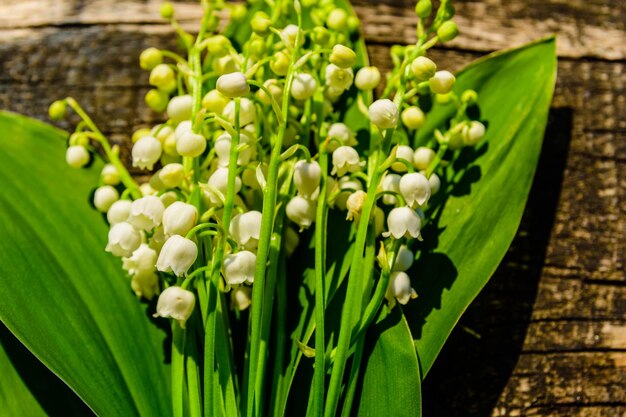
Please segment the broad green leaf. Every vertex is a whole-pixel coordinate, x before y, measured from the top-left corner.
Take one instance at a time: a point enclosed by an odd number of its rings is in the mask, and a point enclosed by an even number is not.
[[[168,382],[162,343],[164,336],[149,320],[144,308],[131,293],[128,280],[123,276],[119,260],[104,252],[107,236],[107,227],[103,219],[89,204],[90,191],[97,185],[101,163],[94,163],[90,169],[77,171],[65,165],[65,133],[33,120],[3,112],[0,116],[0,228],[4,233],[0,243],[0,299],[0,318],[24,345],[76,392],[96,414],[106,416],[161,416],[170,414]]]
[[[412,337],[407,323],[398,306],[386,315],[383,311],[377,322],[368,330],[364,363],[361,397],[356,400],[354,407],[358,407],[358,417],[396,416],[401,417],[421,417],[421,381],[418,361]]]
[[[406,308],[405,312],[415,339],[422,375],[426,375],[457,321],[491,276],[507,251],[519,225],[538,160],[555,81],[556,59],[554,38],[549,38],[515,49],[493,54],[470,65],[458,74],[455,91],[460,92],[470,87],[478,92],[480,117],[488,127],[485,137],[474,150],[465,150],[453,167],[448,167],[444,175],[453,185],[439,193],[448,195],[440,213],[429,212],[431,222],[423,231],[425,240],[420,256],[412,270],[412,281],[419,297]],[[420,133],[419,140],[424,142],[431,138],[433,129],[453,115],[452,105],[433,108],[427,125]]]

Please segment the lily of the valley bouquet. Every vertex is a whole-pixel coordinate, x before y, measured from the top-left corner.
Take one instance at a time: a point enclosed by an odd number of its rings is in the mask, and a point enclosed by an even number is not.
[[[97,174],[91,201],[102,217],[84,217],[88,205],[78,196],[75,221],[109,229],[100,246],[80,245],[86,253],[101,252],[98,259],[119,269],[115,276],[95,276],[63,277],[70,283],[76,280],[111,280],[122,286],[98,296],[102,305],[135,296],[134,305],[123,307],[139,314],[136,323],[116,314],[118,326],[148,328],[156,337],[139,334],[107,347],[107,326],[95,321],[96,359],[100,348],[121,368],[103,371],[122,374],[122,386],[99,390],[81,375],[80,364],[59,366],[45,355],[56,338],[31,349],[99,415],[250,416],[420,416],[420,384],[456,321],[498,265],[517,228],[538,157],[554,80],[554,43],[552,38],[481,60],[455,76],[428,56],[432,46],[452,41],[458,34],[452,1],[419,0],[415,8],[416,40],[412,45],[392,47],[387,72],[369,65],[357,18],[342,0],[279,0],[232,4],[202,0],[203,15],[196,34],[186,33],[177,22],[174,5],[164,2],[160,14],[174,26],[181,48],[175,52],[151,47],[140,54],[139,65],[149,72],[150,88],[144,102],[163,117],[162,123],[135,131],[128,165],[73,97],[57,101],[49,107],[52,120],[64,118],[70,109],[81,118],[64,151],[67,165]],[[25,330],[5,309],[0,317],[19,337]],[[124,343],[129,350],[152,348],[117,356]],[[228,16],[228,24],[221,31],[218,16]],[[90,333],[77,322],[73,331]],[[47,301],[64,304],[65,298]]]

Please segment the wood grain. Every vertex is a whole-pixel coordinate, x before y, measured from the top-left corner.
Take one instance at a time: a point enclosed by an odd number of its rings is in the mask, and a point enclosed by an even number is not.
[[[469,0],[457,2],[458,22],[463,35],[431,54],[442,68],[457,69],[486,52],[519,44],[546,34],[558,33],[559,75],[540,165],[520,230],[499,271],[464,316],[425,382],[425,416],[508,416],[601,417],[626,416],[626,70],[626,3],[618,0]],[[47,106],[53,100],[69,94],[78,99],[115,143],[125,144],[123,156],[127,159],[128,141],[132,130],[157,123],[161,118],[143,105],[143,95],[148,90],[147,74],[136,65],[140,51],[149,46],[174,47],[170,30],[158,17],[158,0],[4,0],[0,6],[0,107],[46,120]],[[414,40],[413,2],[394,0],[357,0],[353,3],[363,22],[372,62],[382,68],[389,67],[388,45]],[[184,26],[193,30],[199,7],[195,3],[178,4],[176,12]]]

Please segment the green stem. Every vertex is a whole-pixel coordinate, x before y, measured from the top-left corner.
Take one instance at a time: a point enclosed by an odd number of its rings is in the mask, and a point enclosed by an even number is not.
[[[172,325],[171,377],[172,397],[172,409],[173,417],[183,417],[184,411],[184,369],[185,365],[184,360],[184,348],[185,332],[176,321],[172,320]]]

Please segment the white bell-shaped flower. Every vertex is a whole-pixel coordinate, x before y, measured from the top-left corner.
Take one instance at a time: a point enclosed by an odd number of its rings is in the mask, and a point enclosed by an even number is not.
[[[240,127],[242,127],[252,123],[256,120],[256,109],[254,103],[250,100],[246,98],[240,98],[240,106],[239,119]],[[223,113],[224,116],[229,122],[234,124],[235,116],[235,101],[230,101],[225,107]]]
[[[179,139],[186,134],[192,132],[192,123],[190,120],[186,120],[181,122],[175,127],[174,134],[177,139]]]
[[[113,203],[107,212],[107,219],[109,224],[113,225],[122,222],[126,222],[130,214],[132,202],[128,200],[118,200]]]
[[[381,81],[381,74],[378,68],[374,66],[370,66],[361,68],[357,73],[355,79],[355,84],[358,89],[366,91],[370,91],[375,89]]]
[[[186,322],[192,314],[195,304],[195,297],[192,292],[180,287],[172,286],[164,290],[160,295],[157,302],[156,313],[152,316],[157,317],[171,318],[177,320],[184,330]]]
[[[142,297],[150,301],[159,291],[159,278],[155,271],[144,273],[139,273],[132,276],[131,281],[131,288],[137,297]]]
[[[198,251],[197,245],[191,240],[178,235],[173,235],[165,241],[157,260],[156,266],[159,271],[166,272],[173,272],[177,277],[187,273],[188,269],[193,265],[197,257]]]
[[[184,168],[182,164],[178,163],[171,163],[166,165],[159,171],[158,175],[160,180],[165,187],[170,188],[174,188],[180,186],[184,178]]]
[[[260,234],[262,214],[259,211],[254,210],[236,215],[231,221],[229,228],[230,235],[238,244],[247,249],[251,250],[257,247]]]
[[[239,311],[247,310],[250,306],[252,301],[252,288],[248,286],[243,285],[239,285],[234,287],[230,294],[231,298],[231,305]]]
[[[327,136],[330,138],[339,140],[342,145],[350,146],[354,146],[358,144],[356,139],[356,135],[346,124],[342,123],[333,123],[328,130]],[[329,143],[328,150],[333,152],[338,146],[336,141],[332,141]]]
[[[336,90],[340,95],[344,91],[349,89],[353,82],[354,78],[354,74],[352,68],[341,68],[333,64],[329,64],[326,68],[325,73],[325,81],[327,86],[332,88]]]
[[[212,205],[222,205],[223,201],[222,198],[225,198],[228,187],[228,176],[229,168],[218,168],[209,178],[205,192],[206,197],[207,197]],[[237,193],[241,190],[242,184],[240,177],[236,177],[235,184],[235,193]],[[215,192],[220,192],[221,196]]]
[[[405,163],[399,161],[393,162],[390,168],[396,172],[403,173],[408,171],[408,167],[407,167],[406,163],[411,164],[413,160],[414,151],[411,147],[404,145],[400,145],[395,147],[396,155],[396,159],[402,159],[408,162]]]
[[[432,173],[428,179],[431,189],[431,195],[433,195],[437,193],[440,189],[441,185],[441,181],[438,175],[434,173]]]
[[[395,262],[392,269],[393,272],[403,272],[408,270],[412,265],[414,261],[414,256],[413,252],[404,245],[401,245],[396,256]]]
[[[384,238],[391,236],[396,239],[399,239],[403,237],[421,239],[421,224],[422,222],[420,217],[416,211],[408,207],[399,207],[391,210],[389,213],[387,218],[388,232],[383,233]]]
[[[167,113],[168,117],[172,122],[177,123],[186,120],[191,119],[192,114],[193,100],[192,96],[187,94],[188,95],[176,96],[171,98],[167,106]]]
[[[474,146],[481,140],[485,133],[486,129],[482,123],[478,121],[471,121],[468,125],[464,127],[462,133],[463,143],[467,146]]]
[[[361,167],[360,164],[360,159],[358,153],[354,148],[347,146],[341,146],[335,150],[332,155],[332,160],[333,168],[330,175],[342,176],[349,172],[351,173],[359,171]]]
[[[222,272],[225,280],[228,285],[236,285],[246,283],[250,284],[254,282],[254,277],[256,265],[256,255],[250,251],[244,250],[239,252],[227,255],[224,259]]]
[[[453,87],[456,80],[453,74],[448,71],[437,71],[433,77],[429,81],[429,85],[432,92],[438,94],[446,94],[452,91],[452,87]]]
[[[216,88],[222,95],[226,97],[231,98],[241,97],[248,93],[249,88],[246,77],[243,73],[239,72],[233,72],[228,74],[222,75],[218,78],[216,84]]]
[[[150,195],[141,198],[132,202],[130,213],[127,221],[136,228],[141,230],[142,229],[148,231],[159,225],[161,222],[163,214],[165,208],[163,202],[156,196]]]
[[[336,185],[340,190],[339,194],[335,197],[334,202],[334,206],[342,210],[347,210],[347,200],[352,193],[358,190],[362,190],[363,187],[360,181],[356,179],[352,179],[347,176],[345,177],[341,177]],[[330,189],[330,183],[329,186]]]
[[[401,114],[401,119],[403,123],[407,128],[412,130],[421,128],[425,121],[425,116],[423,112],[419,107],[415,106],[410,106],[404,110]]]
[[[316,203],[299,196],[294,196],[288,203],[285,209],[287,217],[302,229],[300,230],[309,228],[315,220],[316,208]]]
[[[399,189],[407,204],[412,208],[416,208],[425,204],[426,204],[431,194],[430,182],[428,180],[422,173],[410,173],[402,176],[399,183]]]
[[[154,272],[157,259],[157,252],[146,244],[142,243],[132,254],[130,257],[125,257],[122,259],[123,263],[123,269],[127,271],[131,275]]]
[[[152,170],[155,163],[160,159],[162,152],[162,146],[158,139],[151,136],[143,136],[133,145],[132,152],[132,165],[141,169],[145,169]]]
[[[288,24],[281,32],[280,36],[284,43],[289,45],[291,48],[295,47],[298,32],[300,30],[298,26],[293,24]],[[303,45],[305,41],[305,37],[302,33],[299,40],[299,46]]]
[[[397,105],[389,99],[379,99],[370,105],[368,114],[371,122],[380,129],[387,129],[395,127],[397,124],[399,116],[399,111]]]
[[[197,157],[201,155],[205,151],[207,144],[206,139],[202,135],[195,133],[191,132],[187,132],[178,137],[176,144],[176,150],[179,155],[186,157]]]
[[[308,199],[311,199],[311,197],[319,187],[322,173],[319,163],[315,161],[307,162],[304,160],[300,160],[295,165],[294,170],[293,181],[296,189],[301,196]]]
[[[384,177],[381,182],[381,187],[382,191],[400,193],[399,185],[401,177],[400,175],[392,173],[387,173]],[[398,199],[394,196],[389,194],[385,194],[382,198],[383,203],[387,205],[395,205]]]
[[[404,272],[393,272],[390,277],[389,286],[385,297],[393,304],[394,299],[403,305],[407,304],[409,300],[417,297],[415,290],[411,286],[410,277]]]
[[[413,165],[419,170],[427,170],[430,165],[435,158],[436,154],[433,149],[426,147],[418,147],[415,151],[413,155]]]
[[[69,166],[75,168],[80,168],[86,165],[90,161],[90,157],[89,153],[85,147],[80,145],[77,145],[68,147],[66,154],[66,161]]]
[[[166,236],[178,235],[185,236],[196,224],[198,213],[196,207],[192,205],[177,200],[166,208],[163,214],[163,228]]]
[[[347,213],[346,220],[353,220],[358,221],[362,210],[364,205],[367,198],[367,194],[361,190],[357,190],[349,196],[346,202]]]
[[[294,76],[292,84],[290,93],[294,99],[303,101],[313,96],[317,87],[317,83],[314,77],[307,73],[299,73]]]
[[[229,133],[225,132],[217,138],[214,147],[218,160],[219,167],[227,167],[229,163],[232,137]],[[256,154],[256,150],[253,145],[254,141],[250,134],[242,130],[240,134],[239,146],[247,145],[238,152],[237,164],[240,166],[247,165]]]
[[[109,210],[113,203],[119,200],[119,193],[113,186],[107,185],[103,185],[105,186],[98,187],[94,193],[93,202],[96,209],[101,212],[106,212]]]
[[[130,224],[126,222],[119,222],[121,223],[114,224],[109,231],[108,236],[108,242],[105,250],[119,257],[129,256],[140,246],[142,239],[140,232],[137,230]]]

